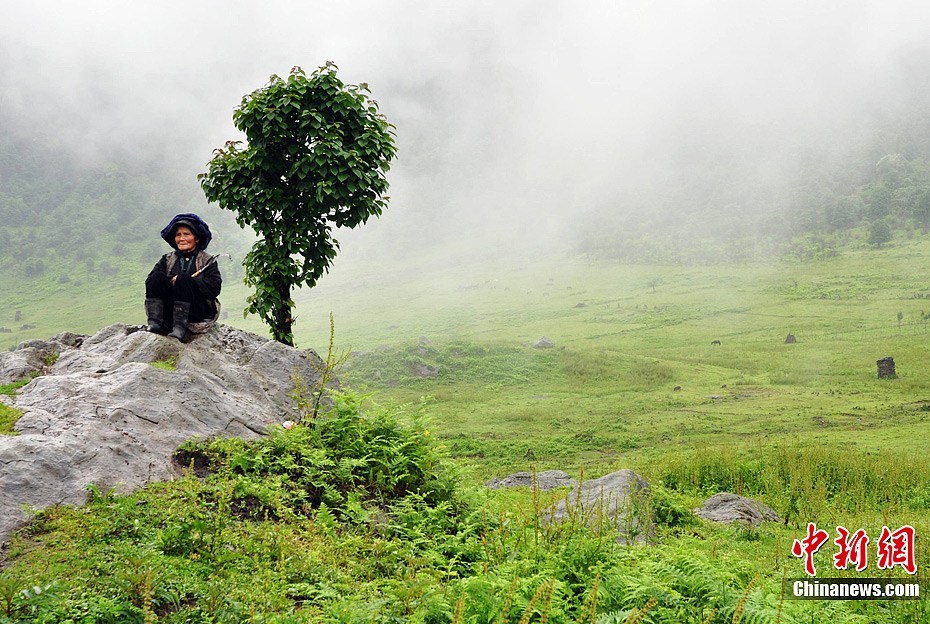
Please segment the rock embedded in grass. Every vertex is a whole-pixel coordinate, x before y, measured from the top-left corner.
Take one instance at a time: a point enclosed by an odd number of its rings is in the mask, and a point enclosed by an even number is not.
[[[734,522],[743,522],[753,526],[759,526],[765,521],[782,522],[775,511],[758,501],[727,492],[720,492],[706,500],[701,507],[694,512],[698,517],[715,522],[726,524],[730,524]]]
[[[567,473],[560,470],[549,470],[541,472],[535,474],[536,487],[543,492],[560,487],[575,487],[578,483]],[[532,487],[534,483],[534,474],[530,472],[518,472],[501,478],[494,478],[486,482],[486,486],[492,489],[498,489],[504,487]]]
[[[585,523],[594,530],[608,529],[617,530],[617,541],[621,543],[643,542],[653,534],[653,525],[649,512],[649,484],[643,477],[629,469],[623,469],[596,479],[585,481],[566,497],[546,512],[546,521],[553,522],[579,521]]]
[[[63,332],[46,341],[40,340],[32,340],[21,342],[14,351],[0,354],[0,384],[6,384],[27,379],[44,371],[51,359],[57,357],[62,351],[78,347],[87,336],[67,332]]]
[[[422,378],[436,378],[439,373],[439,366],[433,366],[423,363],[414,363],[409,368],[410,374],[415,377]]]
[[[879,379],[893,379],[897,377],[895,363],[893,357],[884,357],[876,361],[877,367],[877,375]]]

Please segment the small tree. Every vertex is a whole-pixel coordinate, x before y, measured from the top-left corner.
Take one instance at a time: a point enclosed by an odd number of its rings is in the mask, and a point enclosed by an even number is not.
[[[336,75],[337,67],[329,62],[308,76],[298,67],[293,68],[286,80],[274,75],[266,86],[245,96],[233,115],[234,125],[246,135],[247,146],[241,149],[238,142],[227,142],[225,148],[216,150],[206,173],[199,176],[207,200],[236,213],[236,222],[242,227],[251,226],[260,237],[244,260],[246,284],[255,288],[245,312],[258,314],[269,327],[275,340],[293,346],[291,288],[314,285],[330,267],[339,247],[332,235],[332,226],[353,228],[382,213],[388,202],[386,174],[396,153],[393,127],[379,111],[366,84],[346,85]]]
[[[879,219],[872,222],[869,229],[868,242],[872,245],[880,248],[885,244],[892,240],[892,230],[887,220],[885,219]]]

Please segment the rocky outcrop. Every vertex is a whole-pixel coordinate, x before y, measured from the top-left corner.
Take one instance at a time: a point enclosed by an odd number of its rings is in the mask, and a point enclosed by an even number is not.
[[[92,483],[102,490],[129,491],[150,481],[171,479],[181,470],[171,462],[172,452],[191,437],[234,436],[248,438],[263,434],[269,425],[295,418],[292,393],[296,374],[307,388],[318,383],[321,360],[313,351],[302,351],[222,324],[186,344],[167,337],[142,331],[138,326],[119,324],[104,328],[92,337],[61,335],[48,341],[30,341],[14,352],[0,354],[0,371],[26,371],[20,378],[43,372],[18,392],[11,404],[24,413],[14,427],[21,435],[0,437],[0,543],[25,519],[23,507],[39,509],[56,504],[82,504],[86,499],[86,487]]]
[[[743,522],[753,526],[758,526],[765,521],[781,522],[780,518],[774,510],[755,500],[726,492],[721,492],[711,497],[704,502],[701,508],[695,510],[695,515],[704,519],[720,523],[729,524],[736,522]]]

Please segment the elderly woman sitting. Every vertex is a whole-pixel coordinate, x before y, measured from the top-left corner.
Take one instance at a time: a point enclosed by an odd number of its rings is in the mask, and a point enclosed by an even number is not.
[[[161,237],[175,250],[163,256],[147,277],[145,307],[149,332],[164,333],[183,341],[190,329],[199,333],[208,329],[215,321],[219,313],[219,303],[217,299],[221,290],[222,279],[215,258],[205,251],[213,236],[207,224],[194,213],[177,214],[161,232]]]

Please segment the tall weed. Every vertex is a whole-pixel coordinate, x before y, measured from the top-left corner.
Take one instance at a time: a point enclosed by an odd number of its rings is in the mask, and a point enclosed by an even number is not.
[[[747,496],[760,496],[788,521],[797,523],[802,516],[815,517],[828,506],[841,511],[852,512],[899,507],[907,508],[926,500],[930,478],[930,464],[921,456],[871,454],[827,447],[801,446],[797,447],[777,446],[750,454],[735,450],[731,447],[705,447],[694,452],[665,458],[655,469],[664,484],[670,489],[707,495],[725,491]]]

